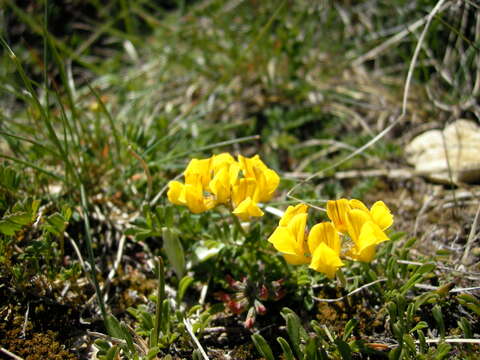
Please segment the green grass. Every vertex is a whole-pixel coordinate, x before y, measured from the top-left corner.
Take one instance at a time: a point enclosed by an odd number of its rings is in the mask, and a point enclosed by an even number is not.
[[[410,359],[475,358],[480,346],[461,339],[478,339],[480,302],[475,291],[449,292],[441,289],[475,287],[478,253],[464,269],[458,268],[458,251],[441,256],[422,251],[425,247],[448,246],[449,239],[423,244],[424,235],[439,229],[420,226],[418,239],[413,239],[412,209],[402,209],[404,196],[416,203],[424,194],[411,193],[430,186],[418,177],[407,180],[349,175],[349,171],[403,168],[404,137],[421,121],[442,123],[457,115],[478,121],[474,92],[478,70],[478,37],[472,24],[479,20],[475,4],[466,1],[449,7],[435,16],[427,33],[414,75],[405,119],[386,136],[355,157],[343,162],[399,116],[406,76],[421,30],[408,33],[394,45],[360,62],[359,58],[428,14],[436,3],[432,1],[405,2],[213,1],[132,2],[124,0],[73,2],[70,9],[43,2],[24,8],[9,0],[2,15],[13,26],[2,29],[0,72],[0,311],[15,314],[0,329],[0,347],[23,357],[36,350],[14,342],[10,329],[25,319],[27,340],[36,332],[51,330],[63,336],[59,341],[78,358],[88,358],[77,340],[90,329],[101,359],[126,358],[137,359],[202,358],[197,339],[212,360],[224,352],[238,359],[278,358],[282,354],[286,359],[369,358]],[[392,240],[380,246],[375,262],[367,265],[351,261],[336,281],[306,268],[289,266],[267,241],[279,219],[269,213],[242,232],[225,210],[220,209],[197,215],[168,202],[164,186],[182,172],[191,157],[204,158],[224,151],[250,156],[259,153],[266,164],[279,173],[283,181],[270,205],[283,210],[297,198],[321,208],[329,198],[349,197],[385,201],[393,210],[397,220],[390,234]],[[71,309],[61,318],[82,332],[65,331],[64,323],[54,325],[40,322],[41,308],[28,304],[56,305]],[[471,208],[463,208],[460,216],[447,221],[471,228]],[[327,218],[321,210],[310,209],[310,226]],[[226,298],[244,306],[236,315]],[[439,206],[429,215],[434,219],[445,215]],[[255,320],[251,330],[242,326],[252,316]],[[68,12],[78,20],[74,24],[64,20]],[[462,247],[468,235],[462,233],[456,241]],[[166,267],[152,265],[160,255]],[[266,307],[267,315],[262,315],[258,304]],[[337,303],[317,300],[341,298]]]

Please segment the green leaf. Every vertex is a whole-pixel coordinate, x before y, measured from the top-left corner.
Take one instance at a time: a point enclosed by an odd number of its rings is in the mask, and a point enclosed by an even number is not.
[[[435,264],[431,263],[426,263],[428,264],[424,264],[417,269],[415,273],[416,274],[422,275],[430,272],[434,270],[436,266]]]
[[[119,347],[115,345],[116,346],[112,346],[107,352],[104,358],[104,360],[114,360],[118,358],[118,355],[120,351],[120,349]]]
[[[416,353],[416,351],[415,340],[408,334],[404,334],[403,339],[403,343],[408,347],[411,352]]]
[[[169,334],[170,332],[170,304],[168,299],[164,299],[161,307],[162,315],[162,320],[161,325],[160,327],[164,335],[165,334]]]
[[[459,327],[462,331],[464,333],[464,337],[467,338],[472,338],[473,336],[473,334],[471,326],[468,320],[464,317],[462,317],[457,323]]]
[[[16,173],[16,172],[13,168],[9,167],[0,166],[0,187],[4,187],[9,190],[13,192],[17,190],[20,180],[20,175]]]
[[[44,229],[48,232],[51,233],[56,236],[62,236],[68,224],[68,220],[65,219],[62,215],[58,213],[54,213],[46,218],[46,223],[41,227]]]
[[[355,328],[357,326],[358,322],[356,319],[353,318],[349,320],[345,326],[344,333],[342,337],[343,340],[346,341],[348,339]]]
[[[277,337],[277,341],[280,345],[282,349],[284,356],[285,360],[295,360],[291,347],[285,339],[281,337]]]
[[[318,347],[317,342],[315,338],[310,338],[307,342],[306,346],[305,347],[305,354],[304,359],[307,360],[320,360],[321,356],[318,351]]]
[[[22,229],[22,227],[30,223],[31,223],[31,215],[26,212],[17,212],[4,216],[0,221],[0,232],[8,236],[12,236],[18,231]]]
[[[194,253],[199,262],[203,262],[211,258],[216,256],[225,245],[219,241],[215,241],[211,240],[212,241],[208,241],[200,242],[196,245],[194,249]]]
[[[256,348],[262,356],[266,358],[268,360],[275,360],[271,348],[263,337],[263,336],[257,333],[251,336],[251,338]]]
[[[179,283],[177,297],[177,304],[180,304],[182,301],[186,291],[191,284],[192,284],[194,280],[193,278],[189,276],[186,276],[182,278]]]
[[[107,330],[108,334],[113,337],[119,339],[123,339],[123,330],[120,323],[113,314],[108,314],[105,319],[105,323]]]
[[[185,270],[185,259],[183,247],[178,237],[167,227],[163,227],[162,230],[163,244],[167,257],[169,261],[172,265],[179,279],[182,277]]]
[[[468,294],[461,294],[457,296],[457,298],[459,302],[462,306],[466,307],[475,313],[479,316],[480,316],[480,302],[477,298],[472,295]]]
[[[352,359],[351,350],[348,344],[344,341],[339,338],[338,337],[335,341],[336,346],[337,344],[337,349],[338,349],[343,360],[350,360]]]
[[[437,346],[437,350],[434,355],[434,359],[437,360],[441,360],[445,358],[449,353],[452,347],[450,344],[446,343],[441,343]]]
[[[432,314],[437,324],[440,334],[440,335],[443,339],[445,336],[445,326],[441,308],[439,305],[435,305],[432,309]]]
[[[130,353],[133,354],[135,353],[135,348],[133,343],[133,339],[131,334],[129,330],[125,324],[124,323],[120,323],[121,328],[122,332],[122,338],[126,341],[127,345],[127,347]]]
[[[157,355],[160,350],[158,347],[153,347],[149,349],[147,354],[146,356],[146,360],[151,360],[156,359]],[[172,355],[167,355],[162,358],[164,360],[172,360],[174,359],[170,356]]]
[[[425,336],[422,330],[417,330],[418,341],[418,345],[420,353],[426,353],[428,350],[428,345],[426,342]]]
[[[428,328],[428,324],[424,321],[419,321],[410,331],[410,333],[421,330],[425,328]]]
[[[192,360],[204,360],[202,355],[200,351],[197,349],[195,349],[192,353]]]
[[[101,355],[105,354],[108,352],[111,347],[110,342],[109,344],[106,340],[100,339],[96,339],[94,342],[95,348],[96,346],[98,350]]]
[[[295,313],[287,313],[284,315],[282,314],[286,321],[287,332],[295,353],[298,358],[300,358],[302,354],[300,347],[300,329],[301,325],[300,320]]]

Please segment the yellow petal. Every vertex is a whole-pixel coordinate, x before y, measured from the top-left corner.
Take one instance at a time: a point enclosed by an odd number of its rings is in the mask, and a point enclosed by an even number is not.
[[[189,184],[194,185],[199,181],[204,188],[208,188],[209,183],[211,179],[211,163],[212,157],[207,159],[192,159],[189,163],[187,167],[184,172],[185,184]]]
[[[186,204],[192,213],[199,213],[207,211],[215,206],[215,202],[208,198],[204,198],[203,194],[203,190],[200,183],[194,185],[188,184],[184,185],[185,192]]]
[[[283,256],[287,263],[291,264],[292,265],[299,265],[306,264],[310,263],[311,258],[303,254],[299,255],[297,254],[293,255],[287,254],[283,254]]]
[[[364,211],[359,209],[354,209],[347,212],[346,217],[346,223],[347,231],[350,237],[355,244],[358,244],[361,231],[363,226],[366,222],[370,220],[370,215]]]
[[[272,243],[276,250],[285,254],[296,255],[296,241],[295,237],[289,229],[285,227],[277,227],[270,237],[268,238],[268,242]]]
[[[332,249],[326,244],[322,242],[318,246],[315,251],[312,255],[312,259],[309,267],[315,270],[324,274],[331,279],[333,279],[338,268],[344,265],[336,251]]]
[[[266,202],[270,200],[279,184],[280,179],[276,172],[270,169],[266,168],[262,169],[259,167],[253,167],[254,172],[256,181],[257,181],[256,196],[259,202]]]
[[[324,243],[333,250],[339,256],[341,248],[341,243],[340,238],[337,231],[331,222],[324,222],[314,225],[310,231],[308,238],[308,245],[310,253],[314,253],[316,248],[322,243]]]
[[[353,257],[358,260],[365,262],[369,262],[372,261],[375,255],[375,251],[376,245],[384,241],[389,240],[388,236],[381,230],[379,226],[372,221],[366,221],[362,227],[359,237],[358,242],[356,242],[353,251]]]
[[[249,220],[250,217],[259,217],[264,215],[263,211],[259,208],[257,204],[249,197],[248,197],[244,200],[234,209],[233,214],[234,214],[242,220],[244,221]]]
[[[364,203],[359,200],[355,199],[351,199],[350,201],[349,199],[349,204],[352,209],[358,209],[362,210],[366,212],[370,212],[369,211],[367,207]]]
[[[238,207],[240,203],[248,197],[252,198],[254,194],[255,190],[256,183],[254,179],[250,178],[242,178],[237,180],[237,181],[232,187],[232,194],[231,194],[234,207]]]
[[[388,208],[383,201],[376,201],[371,208],[370,212],[374,222],[383,230],[384,230],[390,227],[393,223],[393,216]]]
[[[181,183],[177,181],[170,181],[168,187],[169,185],[169,189],[167,193],[167,196],[170,202],[177,205],[185,205],[186,203],[184,187],[184,184]]]
[[[347,199],[342,199],[337,200],[333,201],[333,200],[327,202],[327,215],[333,223],[336,228],[339,232],[343,233],[347,232],[346,215],[351,208]]]
[[[305,239],[305,235],[307,216],[309,216],[305,213],[301,213],[294,216],[291,220],[287,226],[287,227],[292,233],[295,237],[297,243],[303,245]]]
[[[230,190],[229,171],[228,167],[224,167],[218,171],[209,184],[210,191],[215,195],[217,203],[227,203],[230,199]]]
[[[223,153],[216,155],[212,156],[211,165],[211,167],[214,173],[218,171],[225,166],[229,166],[234,163],[236,162],[232,156],[228,153]]]
[[[363,262],[371,262],[375,256],[376,252],[376,245],[372,245],[370,246],[365,248],[361,251],[355,248],[355,247],[350,250],[349,256],[354,259]]]
[[[255,176],[253,169],[254,163],[255,165],[255,160],[252,158],[243,157],[243,156],[239,154],[237,158],[238,158],[238,162],[244,175],[244,177],[249,177],[254,178]]]
[[[239,164],[236,162],[235,162],[229,165],[229,182],[230,186],[233,186],[237,181],[238,175],[241,169],[240,168]]]
[[[288,207],[281,219],[279,223],[279,226],[287,226],[288,224],[294,216],[298,214],[307,213],[308,207],[306,204],[299,204],[295,206],[288,206]]]
[[[367,221],[362,227],[357,245],[357,247],[361,252],[365,248],[372,245],[376,245],[382,242],[389,240],[388,236],[382,231],[378,225],[371,221]]]

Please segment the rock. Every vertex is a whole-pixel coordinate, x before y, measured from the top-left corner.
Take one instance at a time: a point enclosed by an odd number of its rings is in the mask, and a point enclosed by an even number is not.
[[[475,123],[471,121],[463,119],[459,119],[445,127],[444,131],[438,130],[430,130],[416,137],[407,145],[406,150],[407,161],[414,165],[416,173],[437,182],[446,183],[459,183],[480,184],[480,127]]]

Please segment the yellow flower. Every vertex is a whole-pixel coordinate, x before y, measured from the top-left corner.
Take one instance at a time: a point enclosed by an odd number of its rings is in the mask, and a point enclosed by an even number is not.
[[[168,185],[169,189],[167,193],[167,196],[170,202],[177,205],[185,205],[186,203],[184,187],[184,184],[181,183],[177,181],[170,181]]]
[[[376,223],[383,231],[393,224],[393,217],[390,211],[383,201],[378,201],[374,203],[370,210],[359,200],[355,199],[349,200],[345,199],[341,199],[333,201],[327,201],[327,215],[333,222],[338,231],[342,233],[347,233],[347,223],[346,216],[349,211],[353,209],[358,209],[363,211],[368,214],[372,221]]]
[[[248,178],[242,178],[237,180],[231,189],[231,198],[234,209],[244,200],[249,196],[253,201],[253,196],[255,192],[256,183],[254,179]]]
[[[354,243],[354,245],[349,254],[355,259],[366,262],[371,262],[375,254],[376,245],[389,239],[384,231],[393,224],[393,216],[388,208],[383,201],[376,201],[369,210],[361,201],[354,199],[348,200],[346,199],[339,199],[339,200],[327,202],[327,215],[333,222],[335,227],[339,232],[348,234]]]
[[[268,241],[273,244],[276,250],[282,253],[287,262],[294,265],[307,264],[310,262],[310,255],[305,236],[307,216],[307,205],[300,204],[295,207],[289,207],[280,221],[280,224],[269,238]]]
[[[221,203],[222,204],[227,203],[231,200],[232,187],[237,181],[238,174],[240,170],[238,164],[234,162],[235,163],[224,163],[218,167],[212,180],[210,181],[209,186],[210,191],[215,195],[217,203]]]
[[[217,171],[225,166],[229,166],[235,163],[238,167],[238,164],[232,156],[228,153],[222,153],[220,154],[214,155],[212,156],[212,160],[211,167],[214,173],[218,172]]]
[[[340,238],[337,231],[331,222],[324,222],[313,226],[308,237],[308,244],[312,257],[310,265],[310,268],[323,273],[332,280],[339,267],[344,265],[340,258],[341,244]]]
[[[353,258],[364,262],[368,262],[372,261],[375,255],[375,249],[377,244],[390,239],[388,237],[383,231],[377,223],[372,218],[369,212],[356,208],[351,210],[347,214],[347,222],[348,234],[354,243],[354,247],[351,249],[350,254]]]
[[[205,159],[192,159],[189,163],[187,167],[184,172],[185,184],[189,184],[194,185],[200,184],[203,189],[207,189],[211,179],[211,164],[212,158]]]
[[[255,179],[256,183],[256,187],[254,195],[254,200],[257,202],[265,202],[270,200],[279,184],[280,179],[274,170],[270,169],[261,161],[259,156],[257,155],[251,158],[248,158],[238,155],[238,161],[245,177]]]
[[[327,202],[327,215],[333,223],[335,227],[339,232],[343,233],[347,233],[346,216],[347,212],[351,210],[351,207],[348,200],[343,198],[338,200],[331,200]]]
[[[251,158],[246,158],[238,155],[238,163],[229,153],[222,153],[206,159],[192,159],[185,170],[184,175],[185,180],[184,184],[177,181],[169,182],[168,198],[173,204],[188,206],[191,211],[197,213],[208,210],[219,204],[226,204],[242,221],[255,216],[263,216],[263,212],[256,203],[270,200],[280,180],[277,174],[263,163],[258,155]]]
[[[263,211],[259,208],[257,204],[249,197],[247,197],[234,209],[233,214],[240,218],[241,220],[245,221],[249,220],[250,217],[260,217],[264,215]]]
[[[389,228],[393,223],[393,216],[389,209],[383,201],[378,201],[373,204],[370,210],[360,201],[355,199],[352,199],[348,202],[352,209],[359,209],[369,214],[372,221],[376,224],[383,230]]]
[[[291,220],[295,215],[307,213],[309,207],[305,204],[299,204],[295,206],[289,206],[282,217],[279,222],[279,226],[287,226]]]
[[[183,184],[177,181],[171,181],[169,184],[169,189],[167,195],[169,200],[174,204],[187,206],[193,213],[200,213],[209,210],[215,206],[215,201],[210,197],[204,197],[203,190],[202,186],[199,180],[195,181],[192,181],[192,184]]]

